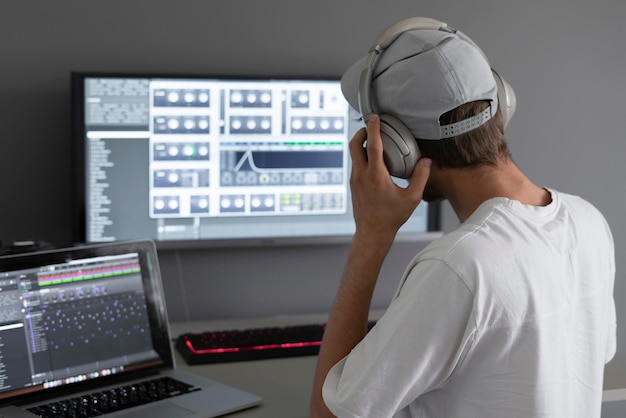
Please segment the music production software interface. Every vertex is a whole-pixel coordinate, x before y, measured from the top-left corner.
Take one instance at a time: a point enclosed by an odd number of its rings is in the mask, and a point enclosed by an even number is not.
[[[152,346],[146,302],[144,297],[137,253],[127,255],[98,257],[51,265],[37,269],[28,269],[0,273],[0,392],[39,385],[51,387],[124,371],[124,364],[155,359],[157,355]],[[131,351],[137,354],[128,356]]]
[[[338,82],[271,80],[260,81],[248,80],[138,79],[88,78],[85,85],[85,108],[88,186],[87,191],[88,241],[103,241],[135,237],[124,237],[124,230],[145,231],[142,235],[162,240],[248,236],[289,235],[294,227],[307,231],[308,219],[316,215],[334,215],[349,216],[348,173],[349,107],[342,95]],[[318,231],[319,223],[310,223],[309,234],[347,233],[345,219],[335,223],[328,217],[328,231]],[[283,216],[297,216],[288,222],[280,221]],[[210,221],[227,218],[232,221],[224,223]]]

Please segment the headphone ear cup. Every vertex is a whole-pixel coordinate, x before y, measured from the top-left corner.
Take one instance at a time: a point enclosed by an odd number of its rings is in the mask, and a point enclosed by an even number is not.
[[[397,118],[388,114],[382,114],[380,117],[380,130],[383,146],[383,159],[391,175],[395,177],[406,179],[410,178],[421,155],[415,139],[408,128]]]
[[[499,109],[502,113],[503,127],[506,128],[512,117],[516,109],[516,98],[515,93],[511,85],[504,80],[495,70],[492,70],[496,82],[499,106]]]

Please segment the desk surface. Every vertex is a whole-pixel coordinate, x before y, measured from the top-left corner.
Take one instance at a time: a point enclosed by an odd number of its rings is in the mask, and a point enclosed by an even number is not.
[[[197,374],[258,395],[264,399],[260,406],[229,415],[228,418],[306,418],[309,414],[309,402],[317,356],[307,356],[264,360],[189,366],[175,348],[175,363],[181,368]],[[250,328],[277,325],[279,326],[296,324],[322,323],[326,316],[318,315],[278,317],[238,320],[183,322],[170,324],[173,337],[186,332],[199,332],[210,330]],[[603,398],[604,402],[626,400],[626,355],[619,353],[605,368],[604,389]]]

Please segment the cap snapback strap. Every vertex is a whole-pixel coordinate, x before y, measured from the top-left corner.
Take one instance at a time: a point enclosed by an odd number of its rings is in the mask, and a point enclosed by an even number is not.
[[[445,125],[440,127],[440,139],[452,137],[459,135],[477,128],[485,123],[491,119],[492,115],[491,108],[491,103],[490,106],[483,111],[479,114],[461,121],[451,124]]]

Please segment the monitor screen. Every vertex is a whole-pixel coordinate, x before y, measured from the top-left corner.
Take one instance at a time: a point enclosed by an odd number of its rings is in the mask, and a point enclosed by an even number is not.
[[[154,239],[160,248],[348,242],[354,230],[349,189],[350,161],[348,142],[363,123],[342,96],[339,79],[204,77],[196,76],[72,73],[72,117],[75,158],[75,241],[89,243],[144,238]],[[397,235],[399,240],[422,240],[438,229],[436,205],[422,204]]]

